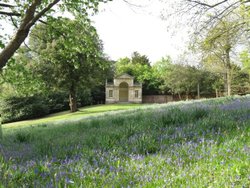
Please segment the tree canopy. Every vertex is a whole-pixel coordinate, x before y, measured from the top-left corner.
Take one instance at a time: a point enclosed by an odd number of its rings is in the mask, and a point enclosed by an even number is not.
[[[37,24],[32,30],[29,39],[28,47],[22,47],[15,56],[15,62],[8,63],[6,67],[2,72],[2,78],[4,83],[12,87],[12,90],[19,96],[31,96],[40,93],[62,92],[67,92],[69,96],[70,106],[72,111],[77,111],[77,97],[78,93],[83,93],[87,90],[90,90],[104,82],[105,76],[111,68],[111,63],[105,59],[102,48],[102,44],[97,34],[96,30],[91,24],[90,20],[81,16],[73,20],[65,18],[49,19],[47,24]]]
[[[62,12],[70,12],[73,16],[80,15],[84,15],[86,16],[89,12],[89,10],[97,11],[97,8],[100,2],[106,2],[110,0],[70,0],[72,1],[64,0],[48,0],[44,1],[40,0],[16,0],[14,1],[8,0],[0,3],[0,19],[9,21],[15,28],[16,33],[12,36],[10,41],[6,44],[0,39],[0,47],[3,48],[0,54],[0,69],[2,69],[28,36],[31,29],[37,22],[41,22],[45,23],[49,18],[53,18],[56,11],[59,10]]]

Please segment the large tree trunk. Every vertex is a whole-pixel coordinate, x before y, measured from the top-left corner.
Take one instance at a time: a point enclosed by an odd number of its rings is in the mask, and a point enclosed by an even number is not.
[[[76,112],[78,110],[77,107],[77,100],[76,93],[76,89],[74,84],[72,84],[70,90],[69,96],[69,100],[70,112]]]
[[[13,55],[16,51],[21,45],[28,35],[29,33],[29,29],[20,29],[22,30],[18,30],[15,36],[10,42],[3,50],[0,54],[0,69],[1,69],[6,65],[8,61]]]

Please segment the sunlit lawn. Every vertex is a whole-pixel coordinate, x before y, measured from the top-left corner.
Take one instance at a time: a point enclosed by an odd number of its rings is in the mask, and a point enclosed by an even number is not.
[[[127,104],[123,103],[125,104],[113,104],[101,105],[97,105],[80,108],[78,109],[80,110],[74,113],[70,113],[69,111],[66,111],[49,115],[43,118],[36,119],[32,120],[21,121],[12,123],[5,124],[4,123],[3,128],[17,128],[29,125],[33,125],[46,123],[51,122],[56,123],[70,121],[77,121],[84,118],[92,116],[101,115],[106,112],[113,111],[124,110],[137,108],[142,106],[142,104]]]

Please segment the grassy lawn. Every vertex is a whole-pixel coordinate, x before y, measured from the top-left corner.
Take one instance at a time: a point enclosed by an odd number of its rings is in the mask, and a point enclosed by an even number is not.
[[[40,119],[21,121],[12,123],[8,123],[3,125],[3,128],[18,128],[33,125],[48,123],[50,122],[57,123],[69,121],[78,121],[81,119],[92,116],[101,115],[105,112],[123,110],[131,109],[140,107],[143,104],[109,104],[107,105],[96,105],[87,107],[79,108],[79,111],[75,113],[71,113],[68,111],[66,111],[49,115],[43,118],[38,118]]]
[[[16,129],[7,128],[3,129],[3,139],[0,145],[0,187],[87,187],[91,188],[98,187],[192,187],[219,187],[250,187],[250,96],[240,97],[224,98],[208,100],[181,102],[169,104],[144,106],[126,111],[108,112],[102,116],[97,115],[106,110],[105,106],[99,106],[88,109],[88,114],[97,114],[95,117],[82,120],[60,122],[58,126],[45,123],[34,126],[27,126]],[[111,105],[109,109],[117,110],[118,106]],[[67,117],[67,113],[58,115]],[[55,118],[56,116],[47,118]]]

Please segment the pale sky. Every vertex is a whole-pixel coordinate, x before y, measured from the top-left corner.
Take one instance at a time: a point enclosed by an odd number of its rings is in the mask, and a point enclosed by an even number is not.
[[[117,60],[124,57],[131,57],[131,54],[135,51],[139,52],[140,54],[148,56],[149,60],[153,63],[168,55],[175,60],[179,55],[183,53],[188,43],[187,41],[188,36],[184,29],[170,28],[170,30],[168,20],[161,20],[160,15],[164,5],[155,0],[133,0],[142,7],[130,6],[122,0],[116,0],[102,5],[98,14],[92,17],[93,23],[104,45],[104,52],[113,60]],[[11,27],[0,22],[5,29],[5,33],[11,33]],[[128,2],[133,2],[132,0]]]
[[[137,51],[143,55],[147,55],[152,63],[167,55],[170,55],[174,59],[184,51],[185,45],[187,45],[187,33],[182,30],[170,31],[168,29],[168,23],[160,18],[160,14],[162,10],[162,6],[155,1],[148,2],[141,7],[130,6],[121,0],[117,0],[108,3],[101,6],[101,11],[93,18],[94,24],[100,37],[104,44],[104,51],[111,59],[116,60],[123,57],[130,57],[133,51]],[[175,34],[173,37],[173,31]]]

